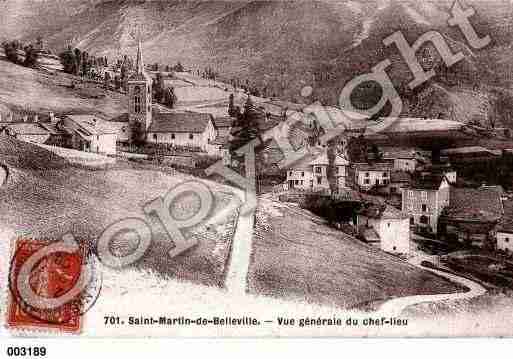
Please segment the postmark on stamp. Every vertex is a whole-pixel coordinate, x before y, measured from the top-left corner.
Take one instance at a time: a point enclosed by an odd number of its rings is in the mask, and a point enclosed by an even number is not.
[[[7,327],[11,329],[27,329],[63,332],[76,334],[80,333],[83,320],[83,315],[94,303],[98,297],[101,289],[101,275],[95,265],[95,257],[87,255],[86,251],[79,246],[63,246],[58,242],[50,242],[23,238],[15,241],[15,248],[11,263],[9,274],[9,285],[10,295],[7,311]]]

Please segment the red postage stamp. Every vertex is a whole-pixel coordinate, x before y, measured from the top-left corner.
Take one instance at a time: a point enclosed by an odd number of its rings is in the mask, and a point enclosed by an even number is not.
[[[71,333],[80,333],[82,321],[82,300],[79,296],[58,306],[47,307],[35,305],[33,301],[28,300],[23,296],[23,292],[20,287],[28,285],[37,298],[42,302],[61,297],[71,289],[79,279],[84,258],[82,250],[74,253],[55,252],[33,261],[37,253],[50,243],[48,242],[29,239],[20,239],[15,242],[15,249],[10,268],[9,281],[10,296],[7,311],[7,328],[23,328],[41,330],[54,330]],[[30,268],[22,268],[30,263]]]

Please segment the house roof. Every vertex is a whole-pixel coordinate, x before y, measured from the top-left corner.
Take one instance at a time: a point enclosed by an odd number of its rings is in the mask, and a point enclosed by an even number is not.
[[[311,165],[324,166],[328,166],[329,164],[328,156],[327,155],[327,151],[322,151],[324,152],[309,163]],[[339,155],[337,155],[335,159],[335,161],[334,165],[339,166],[344,166],[349,165],[349,161],[348,161],[343,157]]]
[[[412,148],[387,148],[383,153],[383,159],[415,159],[420,156],[418,155],[416,150]]]
[[[44,128],[38,123],[29,123],[23,122],[21,123],[11,123],[6,126],[8,129],[16,133],[16,134],[29,135],[46,135],[50,134],[50,132]]]
[[[392,183],[406,182],[410,182],[412,178],[411,174],[405,171],[393,171],[392,173],[391,171],[390,179]]]
[[[409,217],[399,210],[389,205],[383,204],[373,204],[375,203],[367,205],[358,212],[360,215],[371,218],[380,219],[405,219]]]
[[[387,171],[392,169],[392,164],[388,163],[375,163],[371,164],[365,163],[357,163],[359,164],[355,164],[355,169],[358,171]]]
[[[363,233],[363,236],[366,242],[369,243],[375,243],[380,242],[380,238],[378,234],[375,230],[374,228],[370,227],[361,226],[360,228],[360,232]]]
[[[88,135],[116,134],[118,131],[115,125],[114,125],[108,121],[103,120],[93,115],[67,115],[66,117],[70,119],[82,128],[82,129]]]
[[[438,119],[408,118],[387,117],[385,118],[380,118],[376,127],[382,126],[383,130],[379,132],[388,133],[395,133],[418,132],[436,132],[456,130],[460,130],[464,125],[462,123],[455,121]]]
[[[441,155],[458,155],[473,154],[484,153],[493,155],[497,155],[494,151],[490,150],[487,148],[479,146],[465,146],[467,147],[463,147],[447,149],[441,151]]]
[[[427,174],[425,175],[415,176],[412,182],[411,187],[415,189],[432,190],[438,190],[440,187],[445,177],[443,174]]]
[[[45,129],[51,134],[54,135],[63,135],[68,134],[64,131],[63,131],[57,127],[55,123],[40,123],[40,127],[41,126]]]
[[[234,118],[230,117],[217,117],[219,118],[214,118],[214,126],[217,128],[227,127],[231,127],[233,126]]]
[[[456,188],[452,187],[450,194],[450,205],[444,211],[444,217],[448,219],[457,220],[488,221],[497,221],[502,217],[504,211],[501,198],[501,193],[499,189],[495,187],[467,188]]]
[[[174,112],[160,113],[156,113],[148,130],[148,132],[159,133],[203,133],[212,117],[212,116],[208,114],[185,111],[172,111]]]

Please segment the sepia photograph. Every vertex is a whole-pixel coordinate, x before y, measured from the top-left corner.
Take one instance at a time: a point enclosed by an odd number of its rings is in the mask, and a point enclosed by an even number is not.
[[[443,338],[513,337],[513,1],[506,0],[56,0],[0,0],[0,339],[45,338]],[[46,357],[46,346],[9,346],[1,355]]]

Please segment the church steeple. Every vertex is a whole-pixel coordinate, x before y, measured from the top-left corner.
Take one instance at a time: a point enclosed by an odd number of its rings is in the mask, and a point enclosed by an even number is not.
[[[141,41],[139,39],[138,43],[137,58],[136,68],[136,72],[139,74],[144,74],[145,70],[144,67],[144,63],[142,53],[141,45]]]
[[[146,140],[146,133],[152,121],[152,79],[145,71],[143,58],[141,41],[139,39],[138,43],[136,65],[135,73],[130,76],[128,80],[128,98],[129,130],[130,128],[129,139],[132,142],[142,142]]]

